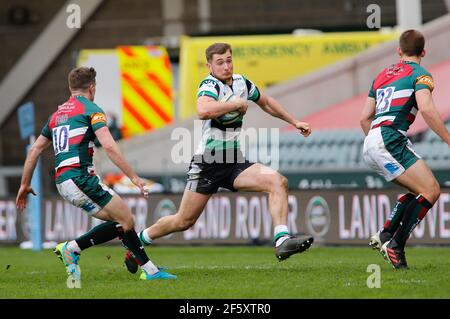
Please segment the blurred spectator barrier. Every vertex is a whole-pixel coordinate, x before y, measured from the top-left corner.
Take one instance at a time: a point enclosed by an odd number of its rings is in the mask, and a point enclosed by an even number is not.
[[[359,190],[337,190],[291,191],[288,200],[288,226],[293,233],[309,233],[315,236],[315,243],[344,245],[353,244],[367,245],[369,237],[379,229],[389,215],[401,193],[399,189],[377,190],[357,189]],[[183,232],[173,234],[157,240],[156,244],[241,244],[270,243],[273,237],[273,229],[266,195],[258,193],[241,193],[221,192],[214,195],[209,201],[205,210],[194,226]],[[58,242],[76,237],[86,232],[99,223],[97,219],[92,219],[69,203],[55,197],[44,199],[43,218],[43,236],[45,242]],[[410,244],[450,244],[450,188],[443,188],[440,198],[412,234]],[[181,195],[152,194],[148,199],[139,196],[125,195],[123,197],[135,216],[136,230],[139,231],[152,224],[162,216],[175,213],[181,201]],[[0,200],[0,243],[19,243],[28,239],[28,229],[24,214],[17,214],[13,198]]]

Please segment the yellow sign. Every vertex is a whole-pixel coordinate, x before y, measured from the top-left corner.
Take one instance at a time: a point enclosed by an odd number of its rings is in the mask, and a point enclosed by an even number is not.
[[[115,49],[99,50],[81,50],[78,60],[78,66],[93,66],[97,71],[97,88],[95,100],[109,116],[115,115],[124,137],[133,136],[171,123],[173,119],[173,78],[170,60],[166,49],[161,46],[123,46]]]
[[[172,92],[172,75],[169,58],[165,48],[157,46],[124,46],[117,48],[118,52],[121,76],[122,108],[122,117],[123,121],[122,132],[125,137],[142,133],[146,131],[165,126],[173,120]]]
[[[180,63],[180,119],[186,119],[196,115],[196,92],[201,80],[209,74],[206,65],[205,49],[210,45],[216,42],[225,42],[231,44],[233,52],[234,72],[242,75],[251,80],[261,89],[271,85],[294,78],[345,58],[356,54],[370,47],[395,38],[396,34],[392,33],[384,34],[376,32],[352,32],[348,33],[328,33],[303,36],[287,35],[243,36],[215,37],[201,37],[197,38],[183,37],[181,42]]]

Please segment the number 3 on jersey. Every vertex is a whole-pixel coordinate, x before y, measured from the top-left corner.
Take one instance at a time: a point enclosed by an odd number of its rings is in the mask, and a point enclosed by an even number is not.
[[[58,153],[68,152],[69,150],[69,125],[62,125],[64,126],[54,127],[52,131],[53,135],[53,144],[55,155],[60,154]]]
[[[389,111],[389,107],[390,107],[393,96],[394,90],[395,92],[395,87],[387,87],[383,89],[377,89],[376,94],[377,92],[376,105],[376,114],[384,113],[385,112]]]

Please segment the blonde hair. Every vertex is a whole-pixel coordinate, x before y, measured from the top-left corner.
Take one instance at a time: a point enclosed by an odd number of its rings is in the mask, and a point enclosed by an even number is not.
[[[207,48],[205,52],[207,61],[208,62],[210,63],[212,61],[214,53],[215,54],[223,54],[227,52],[229,50],[231,54],[232,52],[231,45],[227,43],[214,43]]]

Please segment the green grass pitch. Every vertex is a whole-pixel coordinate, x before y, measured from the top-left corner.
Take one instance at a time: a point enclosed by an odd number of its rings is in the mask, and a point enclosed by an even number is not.
[[[280,263],[274,257],[273,248],[257,246],[253,247],[230,246],[226,247],[158,246],[146,249],[152,260],[159,265],[168,267],[170,271],[178,276],[177,281],[164,281],[150,282],[139,280],[138,274],[130,275],[122,264],[123,250],[121,246],[104,246],[90,248],[82,253],[80,263],[82,274],[81,289],[69,289],[66,285],[66,273],[60,260],[49,250],[37,252],[6,246],[0,248],[0,298],[44,298],[48,299],[95,298],[107,299],[114,298],[204,299],[213,298],[225,299],[238,298],[313,299],[335,298],[450,298],[450,247],[414,247],[406,249],[410,269],[406,271],[396,271],[383,260],[381,256],[369,248],[359,247],[322,247],[314,246],[304,254],[296,255]],[[370,264],[380,265],[381,288],[368,288],[367,279],[373,273],[366,271]]]

